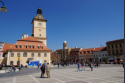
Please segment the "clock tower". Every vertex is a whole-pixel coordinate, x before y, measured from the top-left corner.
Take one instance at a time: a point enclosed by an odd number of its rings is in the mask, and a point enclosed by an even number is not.
[[[37,13],[36,17],[33,18],[32,23],[32,36],[38,40],[41,41],[46,45],[46,39],[47,41],[46,34],[46,25],[47,19],[46,21],[42,15],[42,11],[40,7],[37,9]]]

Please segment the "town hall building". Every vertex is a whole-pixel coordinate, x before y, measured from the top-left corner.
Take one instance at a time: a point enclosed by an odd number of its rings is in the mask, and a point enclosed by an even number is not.
[[[46,25],[47,19],[46,21],[42,15],[42,11],[40,7],[37,9],[37,13],[36,17],[33,18],[32,23],[32,35],[28,37],[28,34],[25,33],[22,37],[22,39],[18,39],[16,43],[14,44],[9,44],[5,43],[3,48],[2,51],[2,55],[3,59],[0,63],[3,63],[9,65],[16,65],[21,64],[25,66],[26,64],[27,66],[27,61],[33,62],[34,61],[38,61],[42,64],[45,63],[49,63],[50,65],[50,54],[51,50],[48,48],[47,47],[47,43],[46,39],[47,41],[46,34]]]

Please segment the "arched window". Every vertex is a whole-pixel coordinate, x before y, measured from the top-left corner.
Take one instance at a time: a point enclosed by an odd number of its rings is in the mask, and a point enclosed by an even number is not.
[[[34,53],[31,53],[31,57],[34,57]]]
[[[42,54],[38,53],[38,57],[42,56],[40,55]]]
[[[27,53],[25,51],[23,54],[23,57],[27,57]]]

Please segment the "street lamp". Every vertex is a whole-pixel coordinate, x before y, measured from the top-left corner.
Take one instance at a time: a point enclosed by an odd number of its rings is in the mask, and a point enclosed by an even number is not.
[[[7,11],[6,7],[5,7],[3,2],[1,1],[0,1],[3,5],[0,9],[0,11],[4,12],[8,12]]]

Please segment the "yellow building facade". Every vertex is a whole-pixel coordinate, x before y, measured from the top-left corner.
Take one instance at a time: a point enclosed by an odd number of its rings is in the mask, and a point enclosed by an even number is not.
[[[118,40],[110,41],[106,42],[107,47],[107,51],[109,58],[120,59],[120,56],[124,56],[124,39],[120,39]]]

